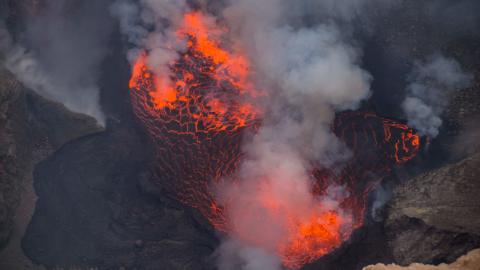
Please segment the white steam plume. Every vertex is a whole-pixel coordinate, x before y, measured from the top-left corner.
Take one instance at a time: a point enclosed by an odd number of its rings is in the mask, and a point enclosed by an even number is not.
[[[421,135],[426,135],[432,137],[436,137],[442,124],[441,115],[448,104],[448,100],[452,92],[468,87],[472,80],[472,75],[463,71],[460,65],[456,60],[437,54],[429,57],[426,62],[416,62],[414,68],[411,72],[408,78],[410,83],[407,87],[407,95],[402,105],[410,126],[418,130]]]
[[[218,187],[218,200],[228,203],[227,217],[233,230],[231,237],[227,239],[216,252],[220,269],[281,269],[281,259],[277,253],[276,246],[285,242],[287,215],[294,213],[301,219],[307,219],[316,213],[334,210],[348,223],[349,216],[339,207],[338,202],[347,195],[342,187],[330,187],[325,196],[319,199],[312,195],[312,184],[310,174],[312,166],[333,166],[349,157],[349,152],[331,131],[330,126],[336,111],[356,108],[362,100],[369,96],[371,76],[360,67],[361,52],[345,40],[349,38],[335,21],[350,21],[368,1],[347,1],[340,4],[336,1],[326,1],[320,5],[318,1],[254,0],[241,0],[229,2],[219,17],[228,24],[234,48],[247,53],[259,88],[268,91],[269,99],[262,105],[266,112],[262,117],[262,127],[243,145],[245,156],[235,176],[239,181],[238,185],[226,185]],[[121,29],[133,46],[129,53],[129,60],[134,61],[140,51],[149,50],[148,64],[156,73],[165,71],[168,63],[177,57],[176,51],[182,47],[172,33],[182,16],[189,8],[185,1],[117,0],[110,10],[119,19]],[[313,9],[327,15],[325,22],[315,22],[310,25],[303,22]],[[278,215],[270,213],[265,207],[265,196],[280,210]]]
[[[99,91],[98,87],[95,83],[83,82],[62,81],[62,79],[58,80],[45,71],[42,66],[32,53],[28,53],[25,49],[19,46],[15,46],[10,50],[6,52],[7,57],[5,63],[6,68],[10,70],[26,87],[33,90],[46,98],[63,104],[67,108],[72,111],[85,114],[94,117],[100,125],[105,125],[105,117],[100,108],[99,101]]]
[[[272,0],[264,1],[242,0],[233,2],[222,12],[231,29],[236,46],[247,52],[252,61],[256,80],[261,89],[267,89],[270,98],[262,106],[266,109],[261,126],[256,134],[244,144],[244,158],[236,176],[240,184],[222,186],[217,195],[228,204],[227,217],[233,230],[233,236],[225,241],[228,249],[221,247],[218,251],[220,269],[253,269],[246,266],[259,265],[277,252],[276,247],[287,244],[288,216],[293,214],[302,221],[325,211],[335,210],[347,221],[349,216],[337,204],[346,194],[342,187],[331,187],[326,196],[319,198],[312,195],[311,165],[329,167],[350,157],[347,150],[331,131],[330,126],[336,111],[356,108],[361,101],[369,96],[371,76],[359,66],[360,51],[347,42],[339,26],[333,22],[337,19],[343,21],[352,17],[362,5],[362,1],[349,1],[339,5],[337,1],[327,1],[321,4],[310,1],[294,1]],[[312,11],[311,7],[321,11],[330,10],[330,20],[309,25],[300,22]],[[239,264],[238,257],[228,265],[231,253],[241,254],[250,249],[255,252],[256,256],[239,256],[244,261]],[[272,204],[279,211],[271,213]],[[281,269],[277,265],[269,269]],[[237,247],[237,252],[231,251]]]
[[[109,21],[103,14],[103,4],[99,3],[78,5],[75,11],[69,10],[67,1],[47,1],[41,10],[27,18],[24,39],[21,44],[13,42],[7,30],[3,25],[1,50],[5,57],[4,65],[27,87],[47,98],[63,104],[72,111],[89,115],[95,118],[99,124],[104,125],[105,117],[100,107],[99,100],[100,91],[97,82],[100,75],[100,66],[107,51],[107,40],[110,32]]]
[[[246,270],[272,270],[281,269],[281,262],[275,254],[269,253],[262,249],[243,245],[240,241],[231,238],[224,241],[216,251],[219,256],[218,259],[218,268],[221,270],[237,270],[241,269]]]
[[[137,1],[127,0],[116,0],[110,9],[112,15],[118,19],[121,32],[128,38],[129,43],[133,46],[128,52],[127,57],[129,61],[133,63],[138,57],[139,54],[148,50],[147,61],[148,66],[157,74],[168,73],[168,64],[178,57],[177,51],[183,49],[185,44],[176,37],[173,31],[180,22],[183,14],[190,9],[184,0],[141,0]]]

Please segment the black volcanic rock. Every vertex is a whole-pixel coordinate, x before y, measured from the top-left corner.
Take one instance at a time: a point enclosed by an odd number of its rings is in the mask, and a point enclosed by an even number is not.
[[[103,69],[100,83],[102,107],[108,117],[117,119],[118,126],[111,124],[106,132],[83,137],[92,130],[89,122],[72,114],[65,116],[65,111],[57,106],[48,105],[35,95],[27,92],[9,107],[19,111],[7,117],[12,124],[19,125],[15,129],[22,133],[18,142],[10,143],[12,136],[3,136],[3,123],[0,115],[0,152],[11,153],[13,148],[24,161],[30,159],[29,149],[36,149],[33,153],[41,160],[54,149],[62,148],[37,167],[35,173],[36,190],[40,199],[23,243],[24,248],[29,257],[37,263],[53,267],[89,266],[104,269],[203,269],[212,267],[208,259],[218,243],[212,229],[197,212],[180,204],[149,184],[150,146],[142,134],[137,133],[141,128],[131,125],[124,125],[123,121],[132,121],[127,89],[130,70],[123,54],[123,43],[117,35],[111,46],[113,52]],[[381,223],[367,224],[337,251],[322,258],[304,269],[359,269],[368,264],[378,262],[392,263],[393,257],[399,262],[419,261],[432,262],[453,260],[464,251],[479,245],[478,237],[469,233],[446,231],[426,223],[420,218],[401,214],[386,226]],[[433,31],[422,23],[423,14],[418,1],[404,1],[406,6],[394,12],[403,18],[400,25],[390,13],[385,16],[385,23],[376,23],[383,38],[374,46],[367,44],[365,59],[375,79],[373,88],[383,90],[373,93],[379,113],[398,116],[402,99],[404,75],[410,70],[409,62],[437,50],[440,40],[453,40],[445,37],[443,31]],[[461,109],[452,111],[452,121],[471,118],[462,108],[478,109],[478,92],[471,91],[453,102],[453,107]],[[7,24],[11,24],[28,14],[28,3],[43,2],[34,0],[0,0],[0,14],[8,7],[19,11],[8,17]],[[20,189],[16,182],[1,177],[1,181],[8,180],[9,185],[1,187],[0,192],[7,194],[5,198],[14,198]],[[466,53],[463,58],[469,58],[476,65],[480,54]],[[0,216],[4,213],[11,215],[11,210],[1,212],[3,206],[10,207],[15,199],[4,204],[0,200]],[[30,174],[34,166],[15,165]],[[23,106],[29,107],[28,117],[22,116]],[[43,130],[42,136],[30,131]],[[387,63],[397,63],[387,70]],[[443,155],[436,155],[443,161],[447,158]],[[443,24],[450,24],[450,20],[444,20]],[[454,125],[452,131],[461,129]],[[75,124],[69,124],[73,116]],[[385,14],[378,9],[377,14]]]
[[[477,196],[480,192],[480,154],[476,154],[457,163],[445,166],[421,175],[396,188],[393,199],[389,207],[389,214],[386,224],[390,237],[389,244],[396,262],[405,265],[415,262],[428,263],[449,262],[472,249],[480,246],[480,201]]]
[[[386,240],[385,231],[382,222],[368,222],[363,227],[353,233],[351,238],[335,251],[320,258],[316,261],[303,267],[302,270],[316,270],[320,269],[325,270],[359,270],[370,264],[381,262],[392,262],[392,256]]]
[[[32,173],[34,164],[45,158],[48,154],[62,146],[67,141],[101,130],[94,119],[68,111],[63,105],[48,101],[22,86],[13,75],[4,69],[0,69],[0,248],[6,246],[14,228],[14,217],[16,209],[20,202],[25,185],[31,184]]]
[[[146,139],[132,127],[116,126],[111,123],[110,129],[103,133],[85,137],[67,144],[47,160],[38,165],[35,171],[35,187],[39,197],[36,210],[23,242],[23,246],[28,256],[37,263],[51,267],[92,266],[102,269],[174,269],[208,269],[207,260],[217,244],[213,229],[192,209],[188,208],[160,193],[155,195],[144,183],[149,183],[148,164],[152,153]]]

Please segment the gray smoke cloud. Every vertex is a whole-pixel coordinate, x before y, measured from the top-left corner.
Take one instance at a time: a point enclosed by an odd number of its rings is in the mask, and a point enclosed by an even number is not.
[[[439,54],[431,56],[424,62],[417,61],[408,78],[410,82],[407,88],[407,94],[405,99],[402,104],[406,116],[410,125],[419,131],[420,135],[426,135],[432,137],[436,137],[442,124],[441,115],[448,104],[448,101],[453,91],[457,91],[469,86],[473,78],[472,75],[465,72],[457,61]]]
[[[349,213],[340,208],[338,202],[347,195],[341,186],[330,188],[325,196],[318,198],[312,194],[312,180],[310,174],[312,166],[331,167],[349,158],[349,151],[331,131],[330,126],[337,111],[357,108],[360,102],[369,97],[371,76],[360,67],[361,52],[350,40],[349,31],[345,31],[344,22],[350,22],[365,6],[368,1],[346,1],[341,4],[336,1],[302,1],[269,0],[263,1],[243,0],[221,3],[217,17],[228,26],[233,50],[245,52],[252,63],[252,77],[257,87],[268,92],[269,98],[259,104],[265,112],[262,116],[262,124],[256,133],[247,139],[243,146],[244,158],[235,176],[239,181],[238,185],[224,185],[216,188],[219,201],[228,203],[227,217],[232,233],[216,252],[219,269],[281,269],[281,256],[278,252],[278,246],[287,244],[289,214],[303,221],[325,212],[335,210],[349,226]],[[112,14],[119,19],[120,28],[132,46],[127,56],[132,62],[138,55],[139,51],[148,51],[148,65],[157,73],[168,72],[167,64],[178,56],[176,52],[184,45],[172,34],[184,13],[191,10],[185,1],[118,0],[111,8]],[[272,213],[264,203],[265,196],[281,209],[277,214]],[[324,20],[308,22],[310,14],[325,14]],[[218,22],[209,14],[205,22],[214,26]],[[200,2],[200,7],[206,7],[206,3]]]
[[[375,199],[372,204],[370,211],[371,216],[374,221],[378,222],[383,220],[382,214],[382,210],[387,203],[388,203],[392,196],[392,192],[390,188],[389,187],[379,186],[372,193],[374,199],[375,197]]]
[[[99,87],[97,82],[100,75],[100,66],[108,51],[108,43],[111,27],[110,19],[104,15],[106,3],[95,2],[71,1],[61,0],[59,1],[46,1],[39,10],[26,19],[26,30],[20,36],[19,42],[13,42],[4,28],[3,33],[4,35],[2,49],[5,59],[5,65],[24,85],[45,97],[63,104],[70,110],[92,116],[102,125],[106,122],[99,103]]]
[[[360,102],[369,97],[371,76],[360,67],[361,51],[351,42],[342,22],[350,20],[364,7],[364,1],[348,1],[340,3],[336,1],[294,1],[273,0],[263,1],[244,0],[231,2],[222,13],[232,31],[232,39],[237,47],[247,52],[253,64],[254,76],[259,87],[267,90],[270,98],[261,106],[267,110],[262,118],[263,122],[258,131],[244,143],[244,158],[237,172],[240,184],[223,186],[219,191],[219,198],[228,202],[228,217],[234,235],[226,240],[228,249],[221,247],[218,251],[220,269],[250,269],[247,265],[258,265],[275,255],[281,257],[277,248],[288,244],[289,229],[288,219],[293,216],[303,221],[325,211],[336,210],[344,220],[348,220],[348,210],[340,208],[338,203],[346,194],[342,187],[332,187],[324,198],[312,195],[312,180],[309,174],[313,166],[330,167],[348,159],[350,153],[331,131],[330,126],[337,111],[357,108]],[[247,250],[255,251],[261,249],[264,253],[254,253],[258,256],[242,257],[243,263],[239,264],[238,260],[228,260],[231,254],[241,254]],[[329,15],[328,20],[306,23],[309,14],[319,13]],[[265,198],[279,207],[280,211],[272,213],[271,205],[264,203]],[[280,265],[273,265],[269,269],[281,269]]]
[[[121,32],[126,36],[131,46],[127,54],[127,58],[131,62],[137,59],[139,54],[148,50],[147,61],[148,66],[157,74],[169,73],[168,64],[176,59],[178,55],[176,51],[181,50],[185,47],[185,43],[178,39],[173,32],[180,22],[184,13],[190,10],[185,0],[162,0],[158,1],[154,0],[141,0],[137,1],[127,0],[117,0],[110,8],[111,14],[118,19]]]
[[[349,151],[333,134],[330,127],[336,112],[348,109],[356,109],[370,94],[371,75],[361,68],[362,52],[352,37],[351,23],[374,4],[383,8],[395,6],[398,1],[331,1],[242,0],[223,2],[215,6],[216,14],[207,15],[206,24],[225,23],[230,30],[231,49],[246,53],[251,62],[251,77],[258,88],[267,91],[269,98],[257,104],[263,108],[262,123],[256,133],[245,139],[243,146],[243,160],[234,176],[239,184],[217,186],[218,201],[228,204],[227,215],[231,232],[215,253],[219,269],[282,269],[278,247],[287,244],[289,214],[302,221],[334,209],[349,226],[349,209],[342,209],[338,202],[348,195],[343,186],[332,186],[322,198],[312,194],[312,180],[310,174],[313,167],[337,167],[350,157]],[[111,8],[111,13],[118,18],[120,29],[131,45],[127,58],[133,62],[141,51],[148,51],[148,65],[157,73],[169,73],[167,64],[177,57],[177,51],[185,46],[174,35],[175,28],[179,25],[183,14],[191,9],[185,1],[118,0]],[[265,203],[265,198],[281,210],[272,213]],[[200,1],[198,6],[203,9],[213,5],[207,1]]]
[[[224,270],[236,270],[240,269],[249,270],[272,270],[281,269],[281,262],[275,254],[269,253],[262,249],[249,246],[244,246],[241,241],[230,238],[224,241],[216,251],[218,258],[217,264],[219,269]]]

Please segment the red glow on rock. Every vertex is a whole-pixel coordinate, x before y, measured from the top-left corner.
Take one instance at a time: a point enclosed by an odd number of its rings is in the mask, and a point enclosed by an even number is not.
[[[310,206],[301,210],[285,202],[271,190],[270,179],[261,180],[244,208],[236,210],[236,216],[228,216],[229,202],[220,203],[214,194],[214,189],[223,185],[223,181],[233,175],[242,158],[240,143],[245,130],[254,132],[260,120],[261,110],[255,104],[255,99],[265,95],[254,86],[250,78],[250,62],[244,54],[226,49],[223,40],[228,30],[219,26],[212,18],[199,12],[192,12],[184,15],[183,22],[176,32],[178,39],[186,41],[186,50],[178,52],[178,58],[169,65],[169,74],[157,74],[147,64],[148,52],[142,53],[134,63],[129,84],[135,114],[145,126],[156,146],[158,183],[184,203],[197,209],[220,231],[231,233],[250,244],[268,247],[280,257],[286,267],[296,269],[331,252],[348,239],[353,231],[362,226],[366,197],[373,184],[358,184],[360,178],[353,164],[342,173],[336,174],[319,170],[312,172],[309,190],[299,190],[298,197],[304,192],[310,192],[320,200],[297,204]],[[420,146],[420,139],[408,126],[370,114],[361,114],[353,116],[340,117],[333,130],[354,152],[359,140],[371,142],[373,148],[382,150],[384,161],[394,160],[380,164],[381,170],[409,160],[415,156]],[[327,196],[327,190],[333,186],[345,186],[345,196],[336,199],[337,207],[327,207],[320,198]],[[270,228],[262,228],[262,222],[265,218],[275,221],[283,235],[282,239],[268,238]],[[252,225],[264,230],[265,238],[259,239],[248,233]],[[360,130],[355,124],[366,120],[373,122]],[[286,183],[285,189],[296,189],[291,181]],[[351,134],[352,128],[354,136],[347,138],[341,134]],[[244,224],[255,220],[257,224]],[[250,202],[256,207],[247,207]]]

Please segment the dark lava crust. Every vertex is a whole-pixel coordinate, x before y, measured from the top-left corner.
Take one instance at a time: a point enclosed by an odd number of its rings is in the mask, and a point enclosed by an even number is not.
[[[149,175],[143,173],[150,154],[144,138],[136,132],[124,127],[116,127],[111,130],[77,140],[66,145],[54,155],[38,165],[35,171],[35,188],[39,196],[35,213],[23,242],[24,250],[34,261],[49,266],[94,266],[103,269],[117,269],[121,267],[143,269],[157,269],[160,265],[168,269],[207,269],[205,261],[215,248],[216,243],[213,231],[196,216],[195,212],[164,196],[149,194],[140,182]]]

